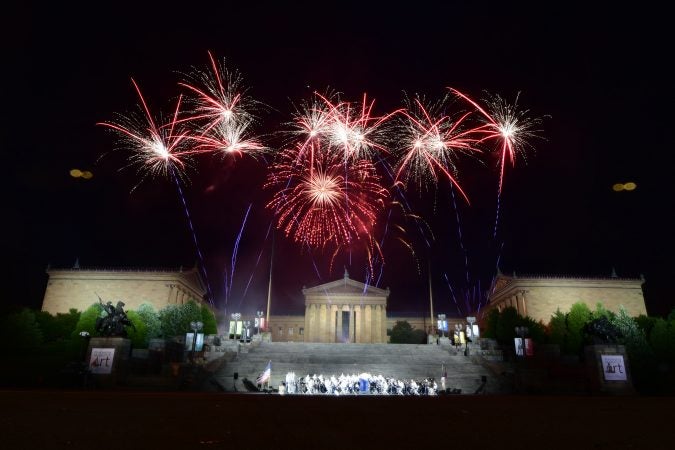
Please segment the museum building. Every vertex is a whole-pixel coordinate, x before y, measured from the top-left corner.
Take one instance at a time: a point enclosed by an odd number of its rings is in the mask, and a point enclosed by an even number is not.
[[[270,315],[267,328],[274,342],[361,343],[388,343],[387,330],[391,330],[397,321],[407,321],[412,327],[429,333],[435,331],[435,320],[427,314],[403,315],[387,311],[387,302],[390,291],[351,279],[346,271],[343,278],[316,286],[302,289],[305,310],[303,315]],[[41,309],[52,314],[65,313],[72,308],[83,311],[101,298],[105,302],[122,300],[127,310],[134,310],[144,303],[150,304],[157,310],[172,304],[182,304],[192,301],[205,305],[205,285],[197,269],[90,269],[86,268],[56,269],[47,268],[48,282]],[[618,312],[621,306],[633,317],[647,313],[642,290],[643,279],[634,279],[613,277],[601,278],[534,276],[507,276],[500,273],[487,305],[477,315],[480,323],[491,309],[515,308],[519,314],[547,324],[556,310],[567,312],[575,302],[584,302],[593,310],[599,302],[608,310]],[[449,329],[464,321],[464,317],[453,318],[447,313]],[[220,333],[225,334],[228,330],[222,329]]]

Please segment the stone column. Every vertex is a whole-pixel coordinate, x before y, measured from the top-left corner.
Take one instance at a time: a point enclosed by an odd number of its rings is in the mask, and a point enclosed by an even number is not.
[[[382,311],[380,305],[375,305],[375,310],[373,328],[373,342],[380,343],[382,342],[381,335],[381,319]]]
[[[525,295],[527,291],[523,290],[519,292],[521,293],[520,294],[522,305],[523,310],[522,314],[523,316],[527,316],[527,311]]]
[[[310,341],[310,310],[310,306],[306,305],[304,321],[304,336],[302,337],[305,342]]]
[[[387,322],[386,309],[386,305],[381,306],[381,340],[383,343],[387,343]]]
[[[371,327],[372,319],[372,305],[365,305],[365,311],[363,323],[363,331],[364,331],[363,335],[365,343],[371,343],[372,341]]]
[[[359,343],[363,342],[362,330],[363,314],[363,307],[360,305],[355,305],[355,338],[356,336],[355,342]]]
[[[170,304],[172,303],[172,297],[174,294],[175,285],[173,284],[169,284],[167,285],[169,288],[168,299],[167,303]]]
[[[329,337],[328,342],[332,343],[337,342],[336,335],[336,316],[339,314],[337,305],[330,305],[329,310]]]
[[[339,342],[343,342],[341,338],[342,336],[343,319],[342,316],[344,305],[340,305],[337,312],[337,332],[338,340]]]
[[[319,321],[318,319],[319,327],[319,337],[318,342],[327,342],[327,331],[328,333],[327,326],[327,305],[321,304],[319,310]]]
[[[317,326],[316,305],[311,303],[308,307],[309,309],[308,318],[309,316],[308,325],[308,329],[306,332],[308,336],[308,342],[317,342]]]
[[[355,335],[355,322],[354,309],[354,305],[349,305],[350,318],[349,327],[349,337],[348,342],[353,343],[355,342],[354,333]]]

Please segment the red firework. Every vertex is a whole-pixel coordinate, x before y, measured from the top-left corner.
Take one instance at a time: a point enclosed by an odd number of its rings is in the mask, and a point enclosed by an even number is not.
[[[396,132],[396,140],[401,154],[396,172],[396,180],[403,179],[406,183],[412,180],[421,185],[425,182],[436,184],[441,176],[445,176],[456,186],[467,201],[468,199],[458,183],[456,178],[457,170],[454,160],[457,152],[474,152],[479,151],[476,147],[478,140],[477,129],[470,126],[468,122],[471,113],[466,113],[454,120],[444,112],[446,98],[435,104],[426,107],[423,100],[418,97],[412,101],[408,100],[407,110],[399,121]]]
[[[507,159],[514,167],[517,154],[525,155],[525,149],[530,146],[527,139],[537,137],[536,127],[541,123],[541,119],[537,118],[532,119],[527,117],[528,110],[518,110],[518,94],[513,104],[508,103],[498,95],[488,96],[487,100],[489,113],[476,102],[456,89],[447,87],[453,94],[475,107],[483,119],[483,124],[475,129],[476,135],[481,137],[476,142],[480,144],[493,140],[500,141],[497,148],[500,154],[499,192],[501,195],[505,166]]]
[[[336,154],[313,148],[308,152],[303,152],[301,144],[293,149],[282,152],[277,163],[273,165],[265,187],[277,189],[267,207],[273,210],[277,218],[277,226],[296,241],[314,248],[323,248],[330,244],[342,247],[369,236],[388,195],[387,191],[381,186],[379,178],[372,163],[366,160],[347,162]]]
[[[132,78],[132,82],[140,100],[143,116],[133,114],[126,116],[120,115],[117,122],[101,122],[96,124],[110,128],[121,137],[119,148],[131,151],[128,166],[134,166],[142,176],[141,180],[148,176],[168,176],[172,174],[180,178],[184,178],[186,169],[190,167],[190,155],[198,152],[186,146],[188,135],[186,131],[177,131],[178,119],[177,121],[181,100],[180,96],[172,119],[168,124],[158,126],[136,82]]]

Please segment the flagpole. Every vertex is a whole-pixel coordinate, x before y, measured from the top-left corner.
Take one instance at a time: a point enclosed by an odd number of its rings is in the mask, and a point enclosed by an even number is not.
[[[432,290],[431,271],[430,260],[428,260],[428,269],[429,289],[429,293],[431,321],[431,329],[433,330],[435,317],[434,319],[434,315],[433,304]]]
[[[266,326],[269,331],[270,324],[269,319],[270,321],[270,314],[271,296],[272,280],[273,260],[274,254],[275,234],[273,228],[272,233],[273,233],[272,238],[272,248],[270,260],[270,269],[269,274],[268,293],[267,303],[266,316]]]

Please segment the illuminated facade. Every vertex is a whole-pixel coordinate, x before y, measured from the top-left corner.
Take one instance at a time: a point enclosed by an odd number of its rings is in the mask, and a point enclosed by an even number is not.
[[[126,310],[134,310],[144,303],[151,304],[157,311],[168,304],[183,304],[192,300],[198,303],[204,303],[205,288],[196,268],[172,270],[92,269],[47,269],[48,281],[41,309],[52,314],[65,313],[71,308],[83,311],[98,301],[99,296],[104,302],[111,301],[115,303],[120,300],[124,302]]]
[[[497,278],[495,288],[481,317],[485,319],[487,311],[496,307],[500,311],[507,307],[514,307],[520,315],[529,317],[547,324],[554,313],[559,309],[563,313],[568,312],[573,304],[577,302],[583,302],[593,311],[599,302],[608,310],[616,312],[623,306],[632,318],[647,313],[642,289],[643,279],[609,278],[578,278],[531,276],[525,276],[511,277],[499,274]]]
[[[389,290],[385,290],[350,279],[345,270],[345,278],[310,288],[306,288],[302,291],[305,298],[304,342],[348,343],[387,343],[387,324],[386,307]]]

